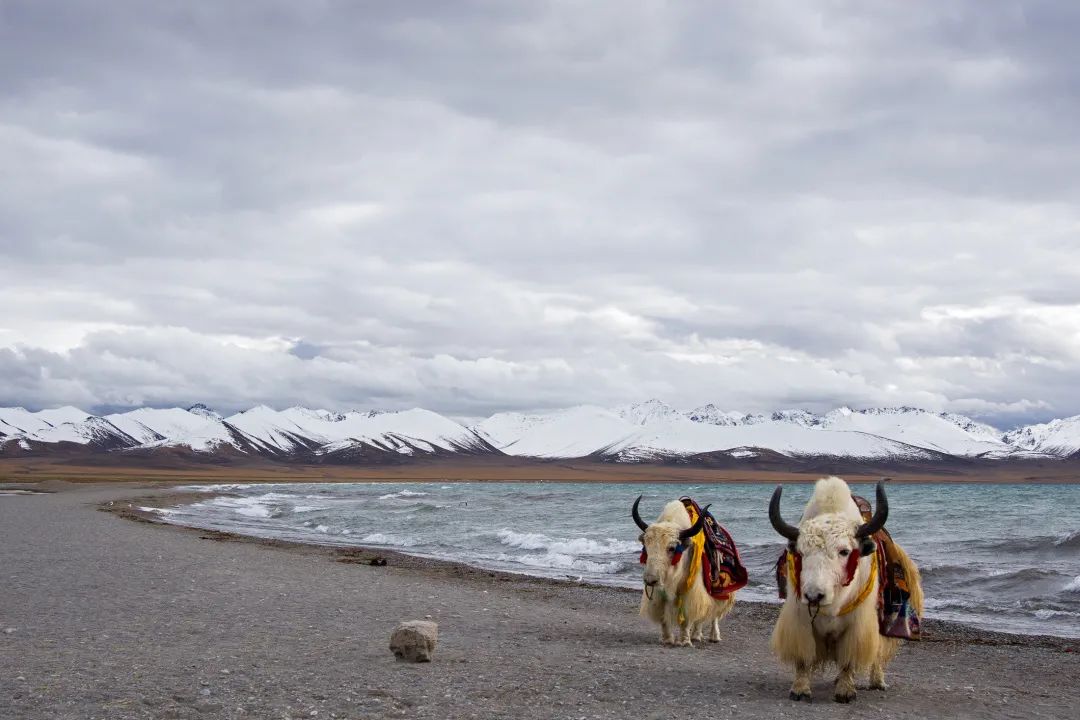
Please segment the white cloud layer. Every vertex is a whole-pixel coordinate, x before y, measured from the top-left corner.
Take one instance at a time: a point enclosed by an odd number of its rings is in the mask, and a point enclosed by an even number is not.
[[[1004,425],[1080,412],[1080,44],[1080,8],[1071,2],[923,5],[775,2],[718,6],[662,3],[142,3],[43,3],[15,0],[0,6],[0,403],[115,408],[205,401],[226,411],[256,404],[402,408],[417,405],[457,415],[658,397],[681,407],[710,402],[741,411],[903,403],[964,412]]]

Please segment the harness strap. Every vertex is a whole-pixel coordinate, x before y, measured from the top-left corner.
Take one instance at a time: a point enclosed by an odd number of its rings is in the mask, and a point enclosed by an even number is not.
[[[859,593],[858,596],[846,605],[838,612],[837,616],[842,616],[851,612],[863,602],[871,594],[878,571],[878,561],[876,553],[871,556],[870,573],[867,581]]]

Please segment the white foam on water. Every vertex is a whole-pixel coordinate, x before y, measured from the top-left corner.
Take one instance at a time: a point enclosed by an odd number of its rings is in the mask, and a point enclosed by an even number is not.
[[[327,510],[328,508],[324,506],[310,506],[300,505],[292,508],[292,511],[296,513],[301,513],[318,511]]]
[[[585,572],[600,574],[616,574],[625,567],[625,563],[617,561],[609,562],[598,562],[582,559],[564,553],[550,552],[543,554],[534,554],[516,555],[502,554],[496,557],[498,561],[541,569],[575,570]]]
[[[382,495],[377,499],[384,500],[426,496],[429,493],[407,490],[403,490],[398,492]]]
[[[382,533],[372,533],[360,538],[360,542],[382,545],[405,547],[414,544],[407,539]]]
[[[1036,618],[1044,620],[1059,617],[1080,617],[1080,613],[1069,611],[1049,609],[1039,609],[1034,612]]]
[[[271,518],[271,510],[265,503],[265,496],[257,496],[255,497],[242,497],[238,498],[226,497],[215,498],[202,504],[209,506],[222,508],[241,516],[253,518]]]
[[[525,550],[546,550],[553,553],[571,555],[609,555],[631,553],[638,551],[639,547],[636,543],[624,541],[613,538],[598,540],[587,538],[560,539],[537,533],[520,533],[503,527],[495,534],[504,545]]]
[[[1054,541],[1054,546],[1059,546],[1072,543],[1080,537],[1080,530],[1076,530],[1062,535]]]
[[[1066,592],[1075,592],[1080,593],[1080,576],[1076,576],[1074,579],[1064,586],[1063,590]]]
[[[165,516],[178,514],[178,509],[168,508],[142,507],[138,507],[137,509],[144,512],[150,512],[159,514]]]

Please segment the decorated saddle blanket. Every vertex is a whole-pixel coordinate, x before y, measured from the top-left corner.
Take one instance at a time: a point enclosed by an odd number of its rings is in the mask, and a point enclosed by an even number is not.
[[[877,601],[879,632],[882,636],[911,640],[921,640],[921,623],[917,612],[910,600],[910,588],[894,541],[886,529],[883,528],[872,536],[876,544],[877,566],[882,569]],[[789,563],[789,550],[785,549],[776,563],[776,577],[779,597],[785,600],[787,592],[787,579],[789,564],[798,570],[801,565],[801,558],[794,552],[794,562]],[[864,521],[868,522],[873,514],[872,507],[866,499],[853,495]]]
[[[711,513],[706,512],[704,530],[695,540],[701,543],[701,552],[696,554],[700,558],[702,578],[706,589],[713,598],[720,600],[728,599],[731,594],[745,586],[748,581],[748,574],[740,559],[737,547],[729,532],[715,520]],[[693,524],[702,512],[699,505],[689,497],[685,496],[680,498],[687,510]],[[703,542],[697,539],[703,537]]]

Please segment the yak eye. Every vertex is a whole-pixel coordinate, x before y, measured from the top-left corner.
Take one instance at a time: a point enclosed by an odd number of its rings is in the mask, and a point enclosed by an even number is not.
[[[676,548],[676,546],[674,545],[672,545],[668,547],[668,552],[670,553],[674,553]]]
[[[842,557],[846,557],[850,554],[850,550],[846,549],[841,549],[838,554]]]

